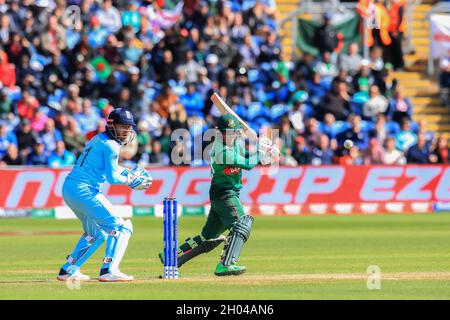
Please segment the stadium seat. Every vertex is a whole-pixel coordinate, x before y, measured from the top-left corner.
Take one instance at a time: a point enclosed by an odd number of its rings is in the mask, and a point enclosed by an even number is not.
[[[385,127],[387,132],[391,135],[395,135],[400,131],[400,127],[398,123],[393,121],[388,121],[390,122],[386,122]]]
[[[330,131],[331,135],[335,137],[336,136],[340,133],[350,128],[350,124],[348,122],[340,121],[336,121],[331,125],[331,129]]]
[[[290,108],[285,104],[276,104],[272,106],[269,111],[270,115],[270,121],[273,123],[277,123],[280,119],[283,116],[288,113]]]
[[[358,92],[354,94],[351,100],[351,108],[352,112],[358,114],[358,115],[362,115],[362,108],[365,102],[367,102],[369,98],[366,92]]]
[[[366,133],[370,132],[369,131],[374,129],[375,128],[375,124],[373,122],[364,120],[361,120],[361,129]]]
[[[249,105],[248,110],[248,119],[253,120],[253,121],[258,118],[263,117],[269,120],[270,116],[268,109],[263,105],[259,102],[253,102]]]

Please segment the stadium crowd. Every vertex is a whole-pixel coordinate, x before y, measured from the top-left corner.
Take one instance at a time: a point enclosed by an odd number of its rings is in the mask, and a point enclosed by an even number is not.
[[[72,165],[88,140],[105,129],[105,118],[114,107],[130,108],[138,121],[135,145],[125,148],[121,156],[123,162],[131,164],[158,165],[173,165],[170,155],[183,149],[181,140],[171,141],[172,131],[182,128],[187,129],[194,138],[215,125],[219,112],[208,98],[215,90],[230,103],[239,115],[256,130],[266,127],[278,128],[283,165],[439,163],[449,163],[447,140],[423,129],[423,123],[411,121],[413,106],[395,76],[393,64],[385,61],[381,47],[373,44],[369,59],[362,59],[358,43],[350,44],[347,52],[333,53],[333,42],[324,43],[319,57],[306,53],[296,62],[284,60],[277,30],[275,5],[273,0],[252,0],[212,1],[186,0],[181,2],[165,0],[118,1],[106,0],[0,0],[0,162],[1,166],[18,165],[37,165],[59,167]],[[342,147],[347,138],[355,144],[349,151]],[[206,161],[193,161],[191,165],[203,165]],[[324,25],[332,17],[326,14]],[[72,14],[70,8],[80,8]]]

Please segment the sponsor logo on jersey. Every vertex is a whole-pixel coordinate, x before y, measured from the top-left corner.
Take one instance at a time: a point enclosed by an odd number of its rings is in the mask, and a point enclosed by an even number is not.
[[[230,166],[223,170],[223,172],[225,175],[232,175],[237,174],[239,173],[241,169],[236,167],[232,167]]]

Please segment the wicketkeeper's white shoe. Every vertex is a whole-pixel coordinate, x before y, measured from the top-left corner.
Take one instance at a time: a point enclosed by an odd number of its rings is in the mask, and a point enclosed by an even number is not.
[[[90,279],[91,278],[87,275],[82,274],[78,269],[77,271],[72,274],[60,271],[60,273],[57,277],[57,280],[62,281],[74,280],[79,281],[89,281]]]
[[[123,273],[118,270],[114,270],[116,271],[106,273],[98,277],[98,281],[103,282],[124,282],[133,281],[134,279],[134,277]]]

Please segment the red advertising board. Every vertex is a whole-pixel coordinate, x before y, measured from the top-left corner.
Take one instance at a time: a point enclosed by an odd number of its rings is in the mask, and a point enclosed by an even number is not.
[[[324,213],[335,213],[400,211],[431,211],[434,203],[450,203],[450,166],[438,165],[409,165],[405,166],[323,166],[279,167],[271,175],[267,175],[267,168],[260,167],[244,173],[244,186],[241,192],[241,200],[246,206],[264,208],[273,214]],[[183,206],[201,206],[209,203],[208,193],[210,182],[210,167],[191,168],[187,167],[162,167],[160,168],[148,168],[154,178],[152,187],[146,191],[135,191],[125,186],[105,184],[103,192],[113,204],[128,205],[135,207],[146,207],[161,204],[164,197],[175,196]],[[0,169],[0,208],[11,209],[36,208],[52,208],[65,205],[61,196],[62,183],[70,170],[42,168],[25,168],[21,169]]]

